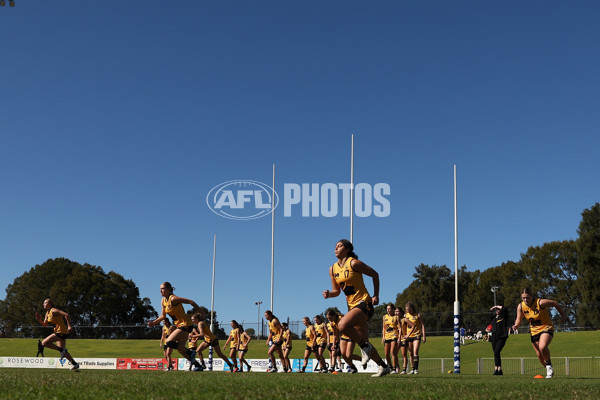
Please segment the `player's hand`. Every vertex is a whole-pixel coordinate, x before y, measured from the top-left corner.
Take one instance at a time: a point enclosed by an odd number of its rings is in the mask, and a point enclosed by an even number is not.
[[[69,333],[71,333],[73,331],[73,327],[70,325],[69,324],[68,328],[67,328]]]
[[[426,343],[426,337],[423,337],[422,339],[422,343]]]
[[[372,299],[372,304],[375,306],[379,304],[378,296],[373,296]]]
[[[324,290],[322,294],[325,299],[329,298],[329,290]]]

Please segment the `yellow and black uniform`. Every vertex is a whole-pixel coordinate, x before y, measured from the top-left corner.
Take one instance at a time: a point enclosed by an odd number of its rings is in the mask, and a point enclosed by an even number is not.
[[[354,271],[350,263],[355,259],[349,256],[341,267],[338,262],[337,262],[332,265],[332,274],[337,283],[346,296],[348,310],[358,307],[370,317],[372,316],[374,311],[371,298],[364,284],[362,273]]]
[[[177,329],[181,329],[189,333],[193,330],[193,325],[190,316],[185,313],[182,302],[175,306],[173,305],[171,300],[174,295],[170,295],[168,299],[163,297],[162,302],[162,307],[168,315],[172,317],[174,321],[173,324]]]
[[[323,323],[319,324],[315,324],[314,327],[315,332],[316,336],[316,345],[319,347],[326,347],[326,334],[325,325],[326,324]]]
[[[314,351],[315,350],[316,340],[316,334],[314,329],[312,326],[308,326],[305,331],[306,339],[307,343],[306,350],[310,351]]]
[[[401,317],[401,322],[399,322],[399,326],[400,344],[401,347],[405,347],[408,346],[407,339],[404,339],[408,332],[408,325],[404,319],[405,317],[406,319],[406,315],[405,315]]]
[[[284,350],[288,349],[291,350],[292,348],[291,331],[288,329],[286,329],[282,334],[282,338],[283,342],[282,345],[282,349]]]
[[[239,343],[240,335],[239,328],[234,328],[236,329],[232,329],[229,335],[230,350],[231,349],[235,349],[237,350]]]
[[[336,346],[338,344],[340,340],[339,331],[337,327],[337,322],[331,322],[331,321],[326,324],[326,328],[329,334],[330,339],[330,343],[328,343],[328,350],[332,351],[332,346],[335,342]]]
[[[64,317],[60,314],[54,315],[55,308],[51,308],[46,314],[45,317],[46,321],[54,325],[54,329],[53,331],[58,337],[62,339],[66,339],[69,335],[68,329],[65,323]]]
[[[165,349],[167,348],[166,343],[166,341],[169,336],[172,332],[171,331],[171,327],[163,326],[162,329],[162,331],[164,339],[163,349]]]
[[[270,331],[272,334],[271,338],[273,342],[273,344],[277,345],[281,345],[282,344],[282,340],[281,336],[282,334],[282,330],[283,330],[280,324],[278,319],[274,316],[269,322],[269,327]]]
[[[248,344],[249,340],[245,340],[245,335],[240,335],[239,338],[239,344],[238,351],[246,353],[248,349]]]
[[[197,349],[197,345],[198,337],[194,337],[190,336],[188,338],[188,349],[192,350],[196,350]]]
[[[524,301],[521,304],[521,309],[525,318],[529,321],[531,338],[532,343],[538,342],[542,333],[547,333],[553,336],[554,331],[553,326],[548,309],[546,308],[542,308],[540,304],[540,299],[535,299],[533,302],[531,307],[527,306]]]
[[[216,335],[211,332],[209,328],[205,323],[201,321],[201,322],[198,323],[199,328],[201,328],[204,336],[204,342],[208,344],[212,347],[213,346],[217,346],[219,343],[216,337]]]
[[[351,340],[347,335],[342,333],[340,339],[341,340],[348,342],[352,342],[352,338]]]
[[[384,335],[384,339],[385,343],[390,343],[398,339],[398,319],[395,315],[391,316],[387,314],[383,316]]]
[[[411,333],[407,340],[409,342],[415,341],[416,340],[421,341],[422,335],[422,329],[421,331],[422,322],[419,314],[415,315],[409,313],[405,313],[405,318],[409,320],[414,326],[414,328]]]

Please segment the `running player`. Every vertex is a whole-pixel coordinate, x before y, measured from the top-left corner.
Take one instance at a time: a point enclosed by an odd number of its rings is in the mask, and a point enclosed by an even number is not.
[[[291,353],[293,342],[290,330],[287,323],[282,323],[283,332],[282,335],[283,342],[282,344],[282,348],[284,359],[285,364],[284,365],[284,369],[287,368],[287,372],[290,373],[292,372],[292,366],[289,358],[289,354]]]
[[[229,356],[234,366],[233,372],[238,372],[239,370],[237,364],[237,355],[239,343],[240,333],[239,325],[236,320],[231,320],[231,330],[228,338],[224,346],[225,349],[229,343],[230,347],[230,352]]]
[[[171,355],[173,349],[167,346],[166,343],[167,339],[171,334],[174,330],[174,328],[169,319],[170,318],[166,318],[163,322],[162,335],[161,334],[160,346],[163,350],[164,355],[167,362],[167,371],[173,370],[172,359]]]
[[[303,367],[297,372],[304,373],[307,367],[309,358],[311,353],[317,355],[316,344],[316,333],[314,327],[311,323],[309,317],[304,317],[303,322],[305,326],[306,347],[305,349]]]
[[[357,255],[353,251],[353,243],[343,238],[336,245],[334,252],[338,261],[331,266],[329,270],[332,288],[323,292],[323,298],[337,297],[342,291],[346,296],[348,311],[340,321],[338,326],[341,332],[345,334],[360,346],[362,355],[361,362],[365,370],[370,358],[379,365],[378,372],[371,376],[378,377],[389,374],[391,370],[380,356],[375,348],[369,343],[367,322],[372,316],[374,311],[373,307],[379,303],[379,276],[376,271],[358,259]],[[363,275],[369,276],[373,279],[374,293],[373,297],[370,296],[364,284]]]
[[[392,374],[397,374],[398,358],[397,356],[398,352],[398,335],[399,329],[398,324],[398,320],[395,314],[396,307],[391,303],[386,306],[387,313],[383,316],[382,335],[382,343],[384,347],[385,356],[388,363],[392,369]]]
[[[269,335],[267,341],[267,345],[270,346],[268,351],[268,355],[270,360],[273,366],[266,371],[269,372],[278,372],[274,354],[276,351],[282,363],[283,370],[279,372],[286,372],[283,354],[281,347],[283,340],[281,336],[283,332],[281,324],[278,318],[268,309],[264,314],[269,324]]]
[[[210,328],[206,324],[205,322],[201,320],[202,316],[199,314],[194,314],[192,317],[192,321],[197,325],[198,337],[204,337],[204,341],[200,344],[197,351],[200,353],[210,346],[217,354],[229,367],[230,371],[234,369],[233,365],[227,357],[223,353],[219,344],[219,342],[215,334],[211,332]]]
[[[175,328],[166,340],[166,346],[172,349],[175,349],[193,365],[195,371],[201,371],[201,365],[195,360],[195,356],[190,350],[186,348],[186,343],[189,335],[193,329],[193,324],[191,318],[184,312],[183,304],[189,304],[196,309],[200,309],[198,305],[192,300],[180,297],[174,295],[174,287],[168,282],[164,282],[160,287],[160,291],[163,298],[161,303],[162,309],[162,314],[156,319],[147,323],[151,327],[166,319],[168,314],[173,319]]]
[[[550,317],[549,309],[553,307],[561,314],[561,322],[565,322],[567,318],[559,303],[553,300],[536,298],[531,288],[527,287],[521,291],[521,297],[522,301],[517,307],[517,312],[516,319],[512,328],[515,332],[522,322],[523,317],[529,321],[530,325],[531,342],[541,364],[546,367],[547,373],[546,378],[552,378],[554,374],[550,353],[549,346],[553,338],[554,330],[553,324]]]
[[[417,313],[415,306],[412,302],[408,301],[405,306],[405,311],[406,311],[404,320],[409,329],[407,336],[408,349],[411,357],[412,370],[408,374],[418,374],[420,344],[426,342],[425,327],[420,313]]]
[[[330,372],[341,372],[341,363],[340,356],[341,358],[340,345],[340,336],[338,326],[339,319],[339,315],[334,311],[330,309],[326,315],[328,321],[326,325],[328,340],[328,348],[330,356]]]
[[[315,355],[319,362],[320,366],[319,370],[315,369],[315,372],[319,371],[323,373],[327,373],[328,369],[323,355],[327,344],[327,333],[326,328],[321,315],[317,315],[313,318],[314,324],[314,328],[316,336],[316,341],[315,345],[316,353]]]
[[[61,360],[65,358],[70,361],[72,365],[71,369],[75,370],[79,369],[79,365],[72,357],[66,348],[66,340],[73,331],[69,314],[54,307],[52,300],[49,298],[44,300],[43,304],[43,308],[46,312],[43,321],[40,314],[36,312],[35,316],[38,322],[45,327],[50,324],[54,326],[53,333],[51,334],[42,341],[42,346],[59,351]]]
[[[245,355],[248,349],[248,344],[252,339],[250,335],[245,331],[242,325],[238,325],[239,330],[241,333],[239,339],[238,355],[239,361],[239,372],[243,372],[244,363],[247,367],[247,371],[250,372],[251,370],[251,365],[245,360]]]

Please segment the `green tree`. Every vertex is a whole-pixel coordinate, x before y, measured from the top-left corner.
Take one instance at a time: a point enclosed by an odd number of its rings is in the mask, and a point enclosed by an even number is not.
[[[577,318],[577,325],[593,327],[600,327],[600,213],[600,204],[596,203],[594,206],[583,211],[581,220],[578,230],[579,237],[577,241],[579,255],[578,260],[577,273],[578,277],[576,286],[581,295],[581,299],[582,303],[578,309]]]
[[[65,258],[48,259],[42,265],[37,265],[17,278],[6,288],[6,299],[0,302],[0,317],[7,331],[12,335],[27,336],[42,336],[47,334],[47,329],[40,328],[33,314],[37,311],[43,313],[41,307],[44,299],[51,298],[57,307],[70,314],[72,322],[78,334],[84,337],[105,338],[118,338],[151,335],[152,333],[145,325],[148,320],[158,316],[148,298],[140,299],[139,290],[134,282],[113,271],[105,273],[101,267],[87,264],[82,265]]]

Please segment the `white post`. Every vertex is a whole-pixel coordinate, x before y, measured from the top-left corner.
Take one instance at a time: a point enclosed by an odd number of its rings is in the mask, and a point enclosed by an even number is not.
[[[354,206],[354,136],[352,133],[351,138],[351,154],[350,183],[351,184],[350,191],[350,241],[354,246],[353,235],[353,228]]]
[[[214,303],[215,281],[215,275],[216,253],[216,233],[214,236],[213,255],[212,278],[211,302],[210,323],[210,331],[213,332],[214,330],[214,323],[213,319],[214,315]],[[211,345],[209,348],[209,370],[212,371],[213,363],[213,348]]]
[[[458,298],[458,250],[457,227],[457,182],[456,163],[454,166],[454,240],[455,254],[454,258],[455,270],[455,291],[454,314],[454,373],[459,375],[460,371],[460,304]]]
[[[271,215],[272,213],[272,225],[271,248],[271,304],[270,302],[271,307],[271,311],[274,312],[274,234],[275,214],[274,210],[275,204],[275,164],[273,164],[273,177],[272,196],[271,200],[272,206]]]

